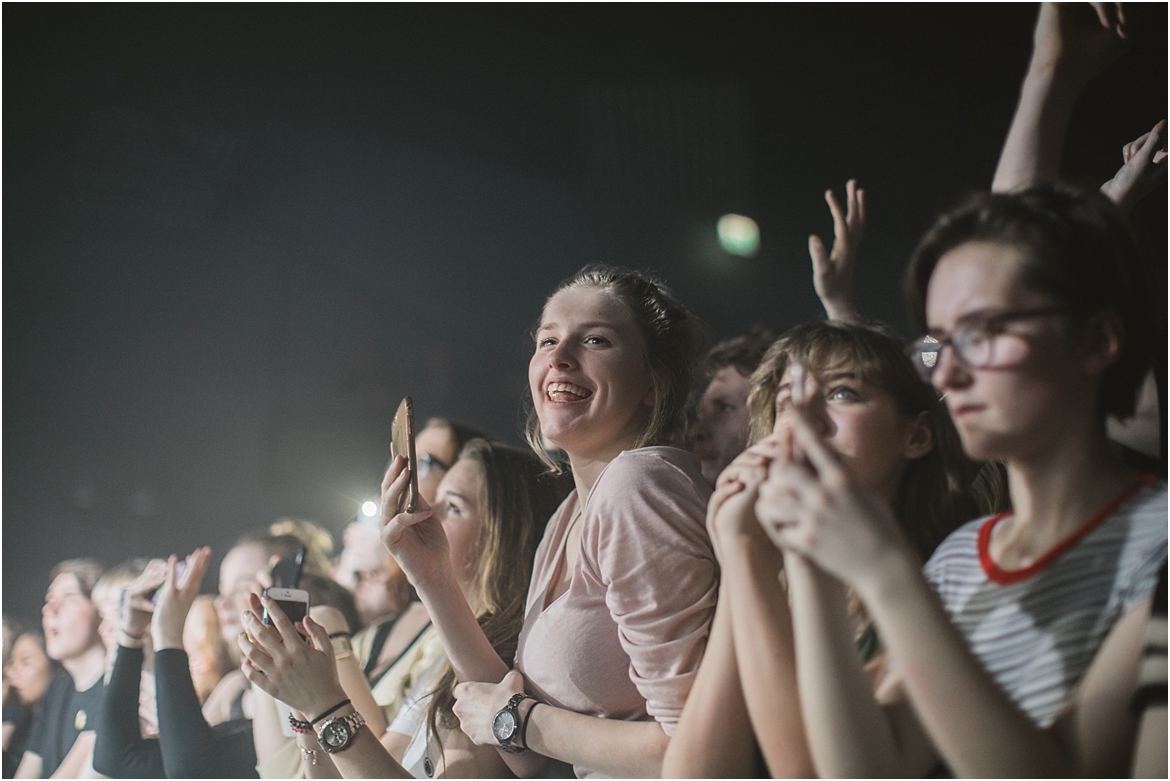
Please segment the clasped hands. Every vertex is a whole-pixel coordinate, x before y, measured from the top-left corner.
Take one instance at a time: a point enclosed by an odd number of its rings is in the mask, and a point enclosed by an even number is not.
[[[748,448],[727,467],[719,478],[708,509],[708,528],[718,556],[723,557],[725,548],[737,536],[741,539],[758,538],[761,531],[777,548],[804,556],[835,577],[850,582],[863,575],[887,553],[905,547],[891,511],[880,497],[856,484],[836,452],[826,443],[800,409],[786,412],[789,426]]]

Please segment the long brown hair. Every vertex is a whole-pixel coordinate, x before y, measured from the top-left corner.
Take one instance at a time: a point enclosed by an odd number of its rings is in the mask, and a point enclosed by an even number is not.
[[[547,472],[546,467],[532,454],[504,444],[474,438],[461,451],[460,460],[471,459],[481,468],[482,480],[478,498],[480,526],[476,567],[472,592],[477,602],[479,624],[500,658],[509,662],[515,657],[535,555],[549,518],[569,491],[563,481]],[[458,719],[453,715],[455,675],[448,661],[444,666],[433,695],[427,718],[428,739],[437,738],[438,728],[458,729]]]
[[[982,470],[980,465],[966,458],[951,420],[934,388],[920,379],[900,340],[874,327],[837,321],[820,321],[791,328],[768,349],[752,378],[748,404],[751,415],[751,441],[755,443],[772,432],[776,418],[775,400],[779,383],[791,361],[798,360],[814,372],[844,361],[866,382],[878,386],[892,397],[903,415],[911,419],[926,411],[930,416],[934,445],[929,453],[910,462],[902,478],[894,510],[902,531],[924,561],[950,532],[968,520],[1000,508],[1006,497],[995,469]]]
[[[590,264],[559,284],[548,299],[569,288],[598,288],[610,294],[627,308],[642,338],[645,364],[651,378],[654,403],[643,429],[635,441],[634,448],[652,445],[682,445],[685,437],[687,403],[706,342],[705,332],[697,319],[673,295],[666,286],[644,273],[602,264]],[[526,426],[526,438],[536,454],[554,471],[562,469],[548,456],[534,407],[529,408]]]

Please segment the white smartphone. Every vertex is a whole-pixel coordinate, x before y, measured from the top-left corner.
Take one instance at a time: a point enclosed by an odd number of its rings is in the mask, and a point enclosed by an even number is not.
[[[308,592],[302,589],[270,587],[264,590],[264,594],[276,602],[292,624],[301,621],[308,615],[310,606],[310,598]],[[264,624],[269,625],[273,624],[266,607],[262,619]]]

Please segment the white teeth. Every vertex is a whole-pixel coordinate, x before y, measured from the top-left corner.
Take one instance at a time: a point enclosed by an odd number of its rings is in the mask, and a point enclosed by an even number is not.
[[[591,392],[569,383],[557,382],[549,384],[546,389],[546,394],[550,396],[556,392],[565,392],[583,398],[587,397]]]

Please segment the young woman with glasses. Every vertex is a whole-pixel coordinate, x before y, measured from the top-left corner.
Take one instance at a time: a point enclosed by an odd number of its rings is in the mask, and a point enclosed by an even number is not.
[[[822,620],[825,588],[792,592],[800,703],[817,772],[829,776],[923,775],[940,759],[960,776],[1125,775],[1125,753],[1105,749],[1136,726],[1126,708],[1103,705],[1127,700],[1132,687],[1114,686],[1119,695],[1090,703],[1072,696],[1111,629],[1124,634],[1143,625],[1167,543],[1165,482],[1131,470],[1105,436],[1105,416],[1129,416],[1147,366],[1150,329],[1137,247],[1117,208],[1102,195],[1047,186],[1012,195],[981,194],[940,218],[917,248],[906,282],[915,323],[928,335],[914,347],[914,360],[942,395],[969,457],[1005,462],[1014,511],[972,521],[948,536],[922,570],[890,514],[855,482],[804,415],[793,416],[796,458],[773,461],[755,507],[757,516],[785,552],[790,575],[808,565],[856,590],[874,620],[891,658],[890,674],[875,703],[841,623]],[[1133,644],[1117,669],[1136,672],[1141,644]]]

